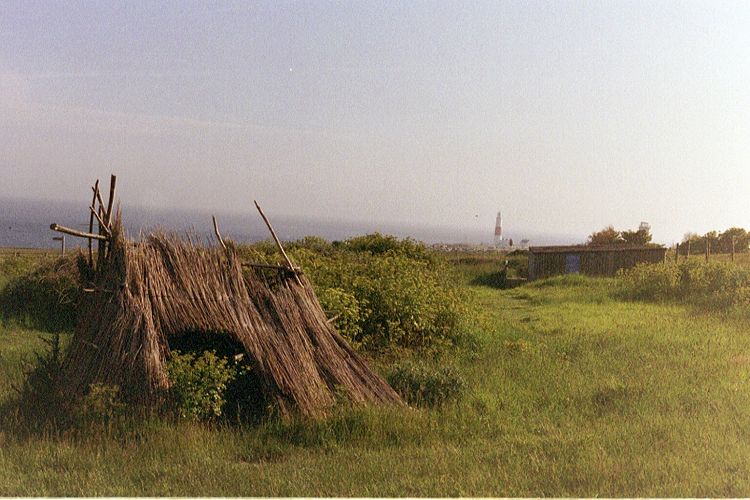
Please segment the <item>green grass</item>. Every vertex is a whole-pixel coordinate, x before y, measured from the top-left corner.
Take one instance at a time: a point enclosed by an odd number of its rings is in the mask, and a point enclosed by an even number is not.
[[[745,320],[679,306],[620,301],[613,297],[614,280],[573,277],[554,278],[506,291],[480,286],[469,287],[475,308],[477,348],[452,351],[450,361],[467,381],[468,390],[459,402],[435,409],[381,408],[343,409],[323,421],[268,422],[254,427],[217,426],[151,421],[130,424],[121,429],[47,436],[21,436],[10,426],[0,430],[0,494],[9,495],[350,496],[749,496],[750,484],[750,324]],[[0,330],[0,364],[14,371],[20,358],[43,346],[36,332],[6,327]],[[1,380],[0,397],[8,398],[7,380]]]

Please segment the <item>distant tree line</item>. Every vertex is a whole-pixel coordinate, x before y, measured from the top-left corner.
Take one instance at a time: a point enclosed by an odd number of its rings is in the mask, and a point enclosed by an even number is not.
[[[679,248],[679,255],[686,255],[688,251],[688,247],[691,254],[696,254],[705,253],[707,243],[710,243],[710,253],[732,253],[732,242],[734,239],[734,251],[738,253],[747,253],[750,246],[750,234],[744,228],[733,227],[720,233],[717,231],[711,231],[702,236],[695,233],[689,233],[685,234]]]
[[[592,246],[625,245],[641,246],[651,244],[652,236],[649,229],[625,230],[621,231],[617,230],[611,225],[599,231],[592,233],[588,238],[587,245]]]

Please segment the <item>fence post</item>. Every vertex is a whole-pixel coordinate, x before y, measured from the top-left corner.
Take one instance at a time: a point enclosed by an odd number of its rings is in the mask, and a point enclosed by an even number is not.
[[[56,241],[60,241],[61,243],[61,256],[64,257],[66,248],[65,243],[65,236],[64,234],[60,235],[62,236],[56,237],[51,238]]]
[[[708,264],[709,260],[710,254],[710,239],[707,234],[706,238],[705,236],[706,241],[705,256],[705,260]]]
[[[691,241],[692,240],[688,239],[687,244],[686,261],[689,260],[691,247]]]
[[[680,244],[678,243],[676,243],[675,252],[675,264],[677,264],[679,259]]]
[[[735,237],[733,236],[731,240],[731,261],[734,262],[735,260]]]

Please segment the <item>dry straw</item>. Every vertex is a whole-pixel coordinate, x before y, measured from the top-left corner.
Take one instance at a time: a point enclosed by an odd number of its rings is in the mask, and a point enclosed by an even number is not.
[[[97,264],[80,256],[81,275],[89,281],[80,307],[77,327],[64,363],[65,390],[71,398],[81,396],[92,383],[116,384],[129,401],[153,409],[160,404],[169,385],[165,367],[171,337],[192,331],[210,332],[231,337],[243,346],[268,399],[274,401],[282,415],[322,416],[341,395],[356,403],[401,403],[399,396],[347,343],[327,320],[308,280],[301,274],[280,269],[244,269],[231,242],[224,248],[200,247],[173,236],[155,233],[137,243],[127,242],[119,213],[109,223],[107,250]]]

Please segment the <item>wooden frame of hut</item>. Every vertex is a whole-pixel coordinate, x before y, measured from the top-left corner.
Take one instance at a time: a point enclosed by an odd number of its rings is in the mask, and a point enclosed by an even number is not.
[[[630,246],[622,245],[600,246],[591,246],[579,245],[577,246],[544,246],[530,247],[528,261],[528,279],[531,280],[566,274],[583,274],[593,276],[614,276],[618,270],[630,268],[640,263],[652,263],[665,262],[666,248],[658,246]]]
[[[274,402],[282,415],[298,414],[316,416],[323,414],[342,396],[355,403],[401,403],[401,399],[382,377],[372,370],[335,330],[322,309],[310,283],[299,268],[293,265],[259,206],[260,211],[288,265],[250,264],[242,263],[233,244],[222,239],[214,218],[214,228],[220,247],[201,247],[173,236],[157,233],[135,242],[126,240],[119,211],[113,216],[115,179],[113,175],[108,205],[103,204],[96,184],[88,234],[53,224],[52,230],[87,238],[100,244],[96,259],[90,246],[88,256],[80,253],[78,259],[85,293],[79,306],[76,330],[63,363],[63,391],[72,399],[83,396],[91,385],[98,383],[117,386],[126,401],[153,408],[161,404],[170,385],[166,370],[171,338],[191,332],[225,335],[242,346],[262,389],[264,400]],[[98,220],[98,231],[94,232],[94,219]]]

